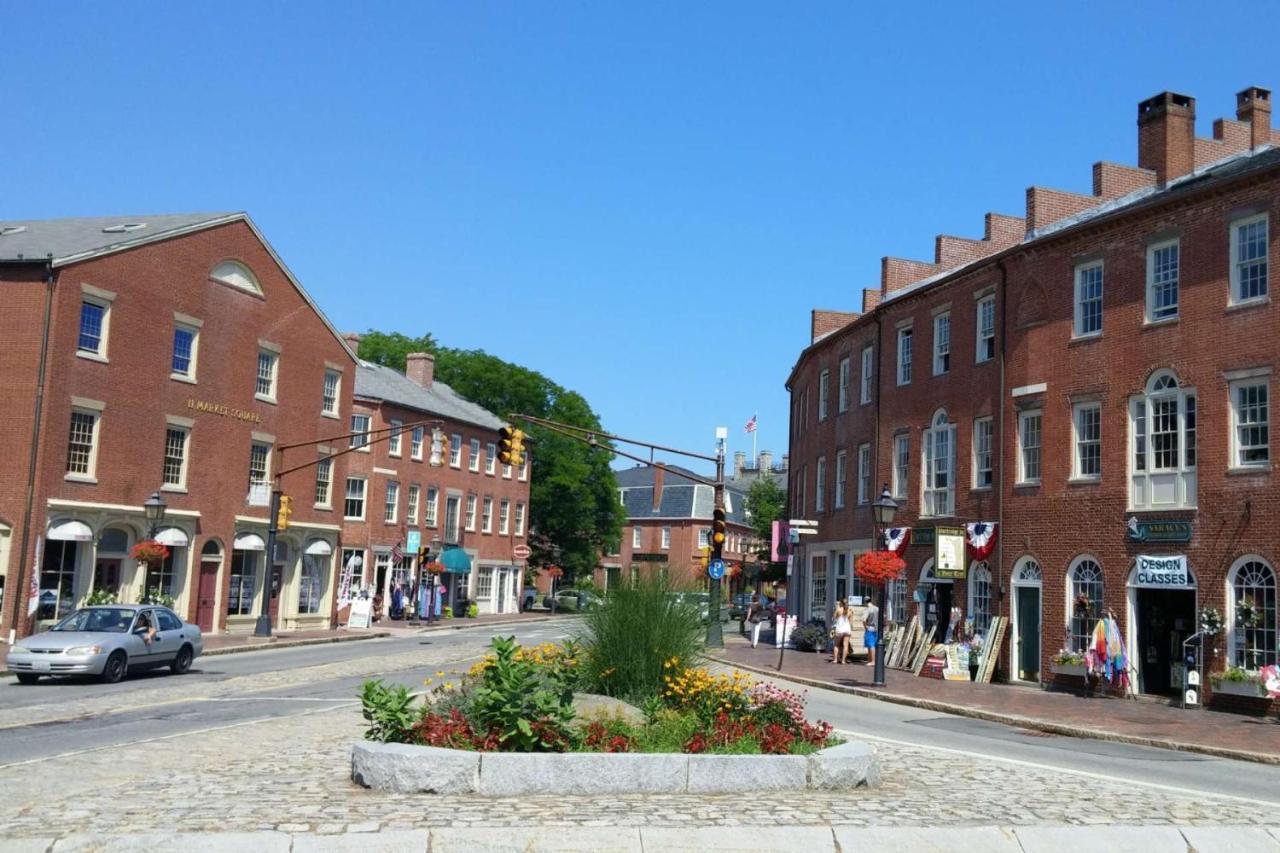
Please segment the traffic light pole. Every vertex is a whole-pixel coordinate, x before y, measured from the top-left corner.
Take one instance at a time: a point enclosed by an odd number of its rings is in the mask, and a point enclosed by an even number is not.
[[[254,635],[258,637],[271,637],[272,629],[270,614],[271,584],[274,566],[274,554],[279,528],[279,515],[282,490],[277,487],[272,490],[270,502],[268,531],[266,545],[261,611],[256,621]]]
[[[724,647],[720,614],[721,578],[711,574],[709,585],[710,597],[707,629],[705,643],[705,647],[718,649]],[[714,488],[714,516],[722,516],[725,505],[724,464],[724,447],[722,443],[717,447],[716,464],[716,480]],[[722,560],[723,547],[721,543],[712,541],[712,560]],[[715,537],[715,528],[711,536]]]

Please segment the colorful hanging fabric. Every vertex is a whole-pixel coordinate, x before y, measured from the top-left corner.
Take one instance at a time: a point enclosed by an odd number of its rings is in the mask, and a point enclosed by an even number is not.
[[[966,544],[973,559],[979,561],[986,560],[994,550],[998,536],[996,522],[979,522],[965,524]]]
[[[902,556],[910,542],[911,534],[911,529],[908,527],[891,527],[884,532],[884,536],[886,549],[898,556]]]

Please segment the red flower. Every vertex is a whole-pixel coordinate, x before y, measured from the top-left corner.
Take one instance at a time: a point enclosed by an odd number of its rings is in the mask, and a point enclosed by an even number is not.
[[[168,558],[170,553],[168,548],[160,542],[150,539],[137,542],[131,550],[131,555],[135,560],[153,565],[161,563]]]
[[[905,562],[891,551],[872,551],[864,553],[858,557],[855,566],[855,571],[858,578],[873,586],[881,586],[896,578],[906,567]]]

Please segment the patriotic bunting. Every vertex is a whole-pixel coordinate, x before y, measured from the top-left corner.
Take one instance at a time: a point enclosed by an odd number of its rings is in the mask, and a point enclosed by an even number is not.
[[[910,543],[910,527],[891,527],[884,532],[885,548],[900,557]]]
[[[986,560],[994,550],[997,539],[997,524],[993,522],[977,522],[965,524],[967,546],[973,559],[979,561]]]

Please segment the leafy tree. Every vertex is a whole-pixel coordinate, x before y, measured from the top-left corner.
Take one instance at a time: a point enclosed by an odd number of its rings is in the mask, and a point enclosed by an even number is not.
[[[529,545],[532,550],[531,565],[559,565],[565,570],[566,580],[593,570],[604,545],[618,540],[625,516],[617,498],[617,481],[609,465],[608,443],[601,442],[602,449],[594,450],[581,442],[537,425],[516,423],[528,436],[531,464]],[[569,391],[538,372],[504,360],[480,350],[460,350],[440,346],[429,333],[415,338],[401,334],[370,331],[361,340],[359,354],[361,358],[403,371],[408,352],[431,352],[435,357],[434,377],[505,420],[517,412],[593,430],[601,430],[600,420],[580,393]]]
[[[761,560],[769,560],[773,521],[784,518],[786,503],[786,493],[771,476],[761,476],[753,482],[748,492],[746,505],[754,538],[759,542],[764,543],[760,553]]]

